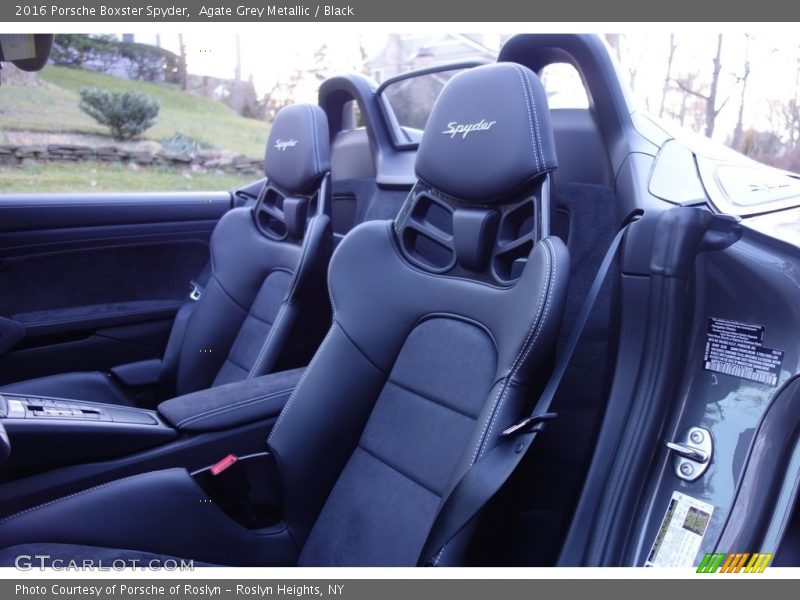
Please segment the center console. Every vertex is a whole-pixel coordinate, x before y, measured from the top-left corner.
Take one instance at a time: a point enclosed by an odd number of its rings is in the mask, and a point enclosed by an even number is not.
[[[40,530],[65,543],[105,546],[147,548],[158,542],[159,551],[176,556],[190,556],[213,563],[248,566],[260,564],[283,565],[297,564],[297,551],[284,520],[278,464],[265,448],[265,438],[302,376],[304,369],[294,369],[186,394],[161,403],[156,410],[4,392],[0,397],[0,535],[6,544],[22,543]],[[87,528],[86,515],[91,515],[92,528]]]
[[[41,397],[28,397],[12,395],[0,396],[0,417],[11,419],[36,419],[40,421],[44,419],[77,420],[87,419],[91,420],[122,423],[155,425],[159,421],[147,411],[125,408],[112,405],[83,402]]]
[[[244,460],[223,477],[207,480],[203,470],[230,454],[242,458],[264,452],[266,437],[305,370],[299,368],[198,391],[162,402],[155,411],[126,406],[8,392],[0,393],[0,517],[39,504],[94,486],[147,471],[176,467],[197,473],[196,478],[222,506],[241,495],[233,494],[226,484],[220,493],[219,482],[233,480],[235,490],[242,478],[231,476],[246,467],[254,489],[262,489],[256,471],[269,472],[259,459]],[[228,512],[241,522],[260,523],[271,518],[270,510],[257,509],[251,514],[234,506]]]
[[[48,467],[90,460],[100,460],[128,454],[173,440],[178,434],[156,412],[127,407],[53,398],[26,396],[5,393],[0,396],[0,417],[10,440],[11,452],[5,468]]]

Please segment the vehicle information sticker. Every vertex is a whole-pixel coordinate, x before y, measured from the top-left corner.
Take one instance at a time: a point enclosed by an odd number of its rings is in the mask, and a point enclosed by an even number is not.
[[[714,510],[714,506],[680,492],[674,491],[661,525],[645,564],[646,567],[687,567],[694,566],[694,561],[700,548],[705,532]]]
[[[774,387],[777,385],[785,352],[763,346],[764,326],[750,324],[709,317],[704,358],[704,369],[753,381]]]

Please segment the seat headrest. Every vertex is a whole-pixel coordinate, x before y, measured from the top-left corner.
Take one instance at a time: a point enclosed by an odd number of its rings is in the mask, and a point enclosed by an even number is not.
[[[416,158],[416,175],[420,180],[462,204],[471,205],[500,205],[514,201],[519,190],[532,180],[558,167],[546,94],[538,77],[526,67],[513,63],[497,63],[467,70],[455,76],[446,84],[433,109],[425,128]]]
[[[276,115],[269,136],[264,163],[264,172],[270,182],[289,195],[302,194],[309,191],[330,168],[330,148],[328,124],[326,114],[320,107],[310,104],[296,104],[284,108]]]

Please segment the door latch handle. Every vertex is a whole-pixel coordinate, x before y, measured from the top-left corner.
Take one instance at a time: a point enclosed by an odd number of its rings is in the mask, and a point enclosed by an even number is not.
[[[667,442],[666,445],[672,452],[688,460],[700,463],[708,463],[709,457],[707,453],[699,449],[688,446],[683,444],[671,442]]]

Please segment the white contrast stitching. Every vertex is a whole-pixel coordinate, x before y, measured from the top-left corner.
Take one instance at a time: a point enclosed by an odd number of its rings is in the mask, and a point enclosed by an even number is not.
[[[493,415],[495,411],[501,395],[505,389],[511,376],[515,373],[516,366],[537,325],[540,314],[544,304],[545,294],[544,287],[541,292],[536,314],[533,322],[524,342],[517,356],[504,377],[503,382],[496,394],[489,415]],[[490,418],[488,414],[472,457],[470,464],[473,464],[478,457],[478,453],[483,443],[484,438],[489,425]],[[549,271],[549,254],[547,257]]]
[[[283,409],[271,431],[267,441],[268,445],[270,443],[275,433],[295,399],[305,380],[307,375],[312,369],[331,337],[336,325],[335,320],[325,338],[303,374],[289,399]]]
[[[319,173],[320,169],[320,160],[316,133],[316,117],[312,105],[306,105],[307,108],[310,114],[311,119],[312,135],[311,133],[312,143],[312,147],[314,151],[315,165],[315,175]]]
[[[557,276],[557,263],[555,259],[555,252],[549,239],[544,240],[550,249],[553,256],[552,262],[550,263],[551,267],[550,284],[548,288],[547,300],[539,324],[543,324],[545,322],[550,306],[553,293],[554,283]],[[523,364],[534,347],[543,327],[538,327],[535,335],[516,369],[515,374]],[[500,411],[498,406],[493,415],[492,420],[486,433],[486,439],[489,438],[494,427],[495,420]],[[480,453],[479,457],[483,456],[488,448],[484,445]],[[505,389],[504,394],[511,388],[509,384]],[[504,401],[501,397],[500,405]]]
[[[150,475],[157,473],[174,470],[170,468],[141,473],[129,476],[83,490],[34,506],[0,519],[0,524],[3,524],[11,520],[29,513],[67,500],[94,491],[105,488],[136,478]]]
[[[530,349],[535,343],[541,330],[539,326],[544,320],[548,309],[553,285],[551,285],[542,289],[535,317],[526,339],[512,365],[496,395],[490,412],[491,418],[487,415],[486,421],[471,460],[472,465],[485,451],[485,443],[494,425],[496,417],[505,398],[511,382],[526,358]],[[547,262],[546,270],[550,273],[551,281],[555,276],[555,259],[551,260],[550,251],[545,254]],[[549,249],[553,249],[548,240],[545,239]],[[545,297],[548,298],[545,304]],[[541,311],[544,305],[544,312]]]
[[[528,93],[521,69],[514,65],[514,69],[518,76],[523,89],[523,93],[525,97],[525,104],[528,115],[529,126],[531,138],[532,149],[536,163],[537,169],[541,169],[539,159],[536,150],[533,122],[531,114],[531,107],[528,101]]]
[[[268,394],[250,398],[238,401],[229,405],[207,410],[185,418],[177,423],[175,427],[180,427],[191,422],[197,421],[230,411],[234,410],[250,403],[255,403],[290,393],[295,388],[286,388],[288,389],[272,392]]]
[[[536,130],[536,135],[538,143],[541,160],[544,169],[548,168],[547,167],[544,155],[539,124],[535,98],[533,90],[533,84],[530,78],[530,74],[525,71],[525,76],[528,82],[529,88],[530,98],[533,108],[533,112]]]

